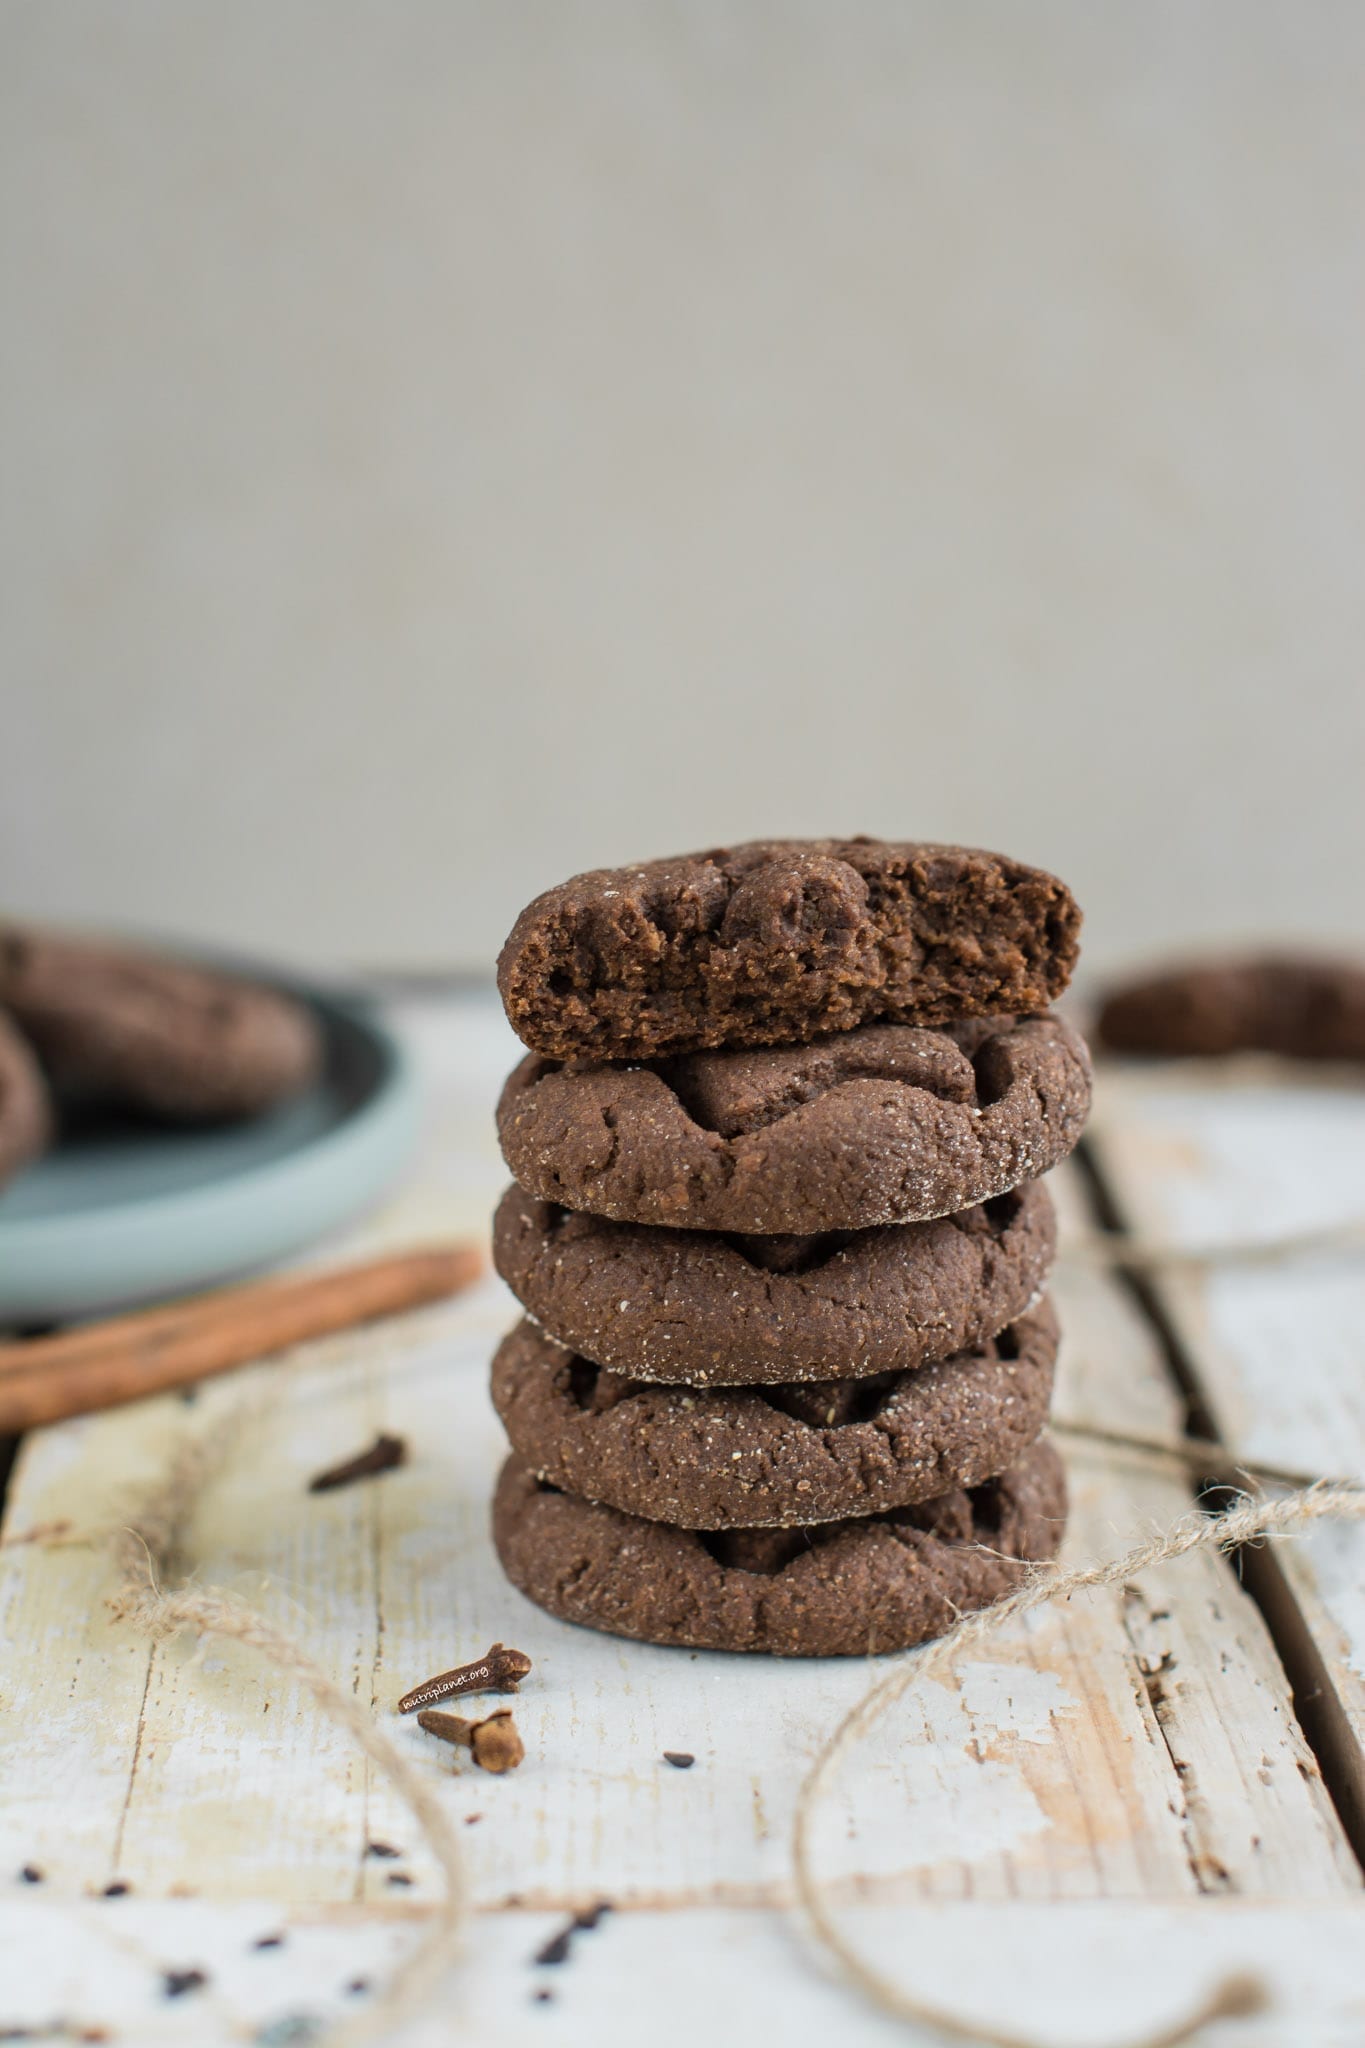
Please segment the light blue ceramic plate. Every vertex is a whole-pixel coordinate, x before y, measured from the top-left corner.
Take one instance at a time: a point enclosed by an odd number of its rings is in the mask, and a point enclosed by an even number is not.
[[[220,1282],[293,1252],[367,1206],[401,1167],[416,1137],[417,1089],[406,1058],[392,1036],[357,1008],[293,988],[315,1010],[325,1036],[323,1076],[309,1093],[269,1115],[235,1126],[193,1131],[108,1122],[79,1131],[13,1181],[0,1196],[0,1325],[39,1324],[107,1311]]]

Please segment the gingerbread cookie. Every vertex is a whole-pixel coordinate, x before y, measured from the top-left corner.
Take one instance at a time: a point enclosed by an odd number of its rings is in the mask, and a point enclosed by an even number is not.
[[[1090,1100],[1090,1065],[1083,1042],[1061,1018],[977,1020],[934,1031],[899,1025],[871,1025],[806,1046],[691,1056],[651,1065],[566,1067],[531,1055],[510,1075],[498,1106],[498,1126],[504,1157],[520,1185],[543,1200],[624,1221],[736,1233],[799,1234],[861,1229],[946,1215],[989,1199],[1045,1172],[1071,1151],[1081,1133]]]
[[[1365,964],[1324,958],[1268,956],[1174,969],[1117,987],[1102,1004],[1097,1025],[1097,1043],[1112,1052],[1169,1056],[1212,1056],[1255,1051],[1308,1060],[1365,1062]]]
[[[0,1013],[0,1186],[45,1149],[51,1135],[51,1118],[46,1087],[31,1051],[4,1015]]]
[[[173,1120],[210,1122],[250,1117],[303,1089],[313,1078],[320,1060],[320,1036],[314,1019],[304,1006],[268,988],[135,949],[0,924],[0,997],[35,1048],[54,1085],[71,1093]]]
[[[798,1528],[697,1533],[627,1515],[550,1488],[515,1456],[503,1468],[493,1503],[493,1538],[504,1572],[526,1596],[557,1617],[621,1636],[662,1644],[796,1656],[862,1655],[905,1648],[944,1632],[962,1612],[988,1605],[1015,1588],[1027,1563],[1054,1556],[1063,1533],[1066,1500],[1063,1468],[1054,1448],[1043,1438],[1008,1472],[977,1487],[873,1517]]]
[[[615,1222],[541,1201],[513,1183],[495,1215],[494,1264],[533,1319],[557,1340],[613,1371],[649,1381],[704,1386],[840,1379],[915,1367],[971,1347],[1022,1314],[1042,1286],[1055,1249],[1055,1217],[1045,1185],[1034,1183],[946,1218],[855,1232],[799,1237],[727,1236]]]
[[[552,1058],[645,1059],[706,1048],[789,1044],[879,1021],[935,1026],[982,1014],[1033,1014],[1045,1010],[1067,984],[1078,949],[1080,915],[1068,889],[1051,875],[1000,856],[969,848],[859,839],[759,842],[578,876],[538,897],[518,918],[499,959],[498,983],[512,1027],[532,1050]]]
[[[1044,1429],[1053,1380],[1059,1330],[1050,1303],[1045,1303],[972,1351],[922,1368],[859,1379],[702,1391],[652,1385],[601,1370],[524,1321],[506,1337],[493,1361],[492,1396],[515,1453],[538,1475],[563,1491],[628,1513],[690,1529],[781,1527],[867,1516],[976,1485],[1017,1462]]]

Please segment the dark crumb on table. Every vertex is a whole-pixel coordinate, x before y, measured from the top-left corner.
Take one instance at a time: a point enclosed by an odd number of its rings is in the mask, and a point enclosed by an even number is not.
[[[572,1940],[576,1933],[593,1930],[603,1917],[613,1909],[609,1900],[598,1900],[592,1906],[577,1913],[535,1954],[534,1963],[543,1966],[559,1966],[569,1959]]]
[[[464,1825],[475,1825],[482,1821],[484,1817],[482,1813],[477,1812],[466,1815],[464,1821]]]
[[[365,1853],[368,1857],[386,1860],[398,1859],[402,1855],[402,1851],[385,1842],[377,1840],[372,1840],[367,1842]]]
[[[663,1759],[673,1767],[682,1770],[691,1768],[695,1762],[695,1756],[691,1753],[671,1750],[663,1752]]]
[[[534,1958],[535,1964],[543,1966],[557,1966],[567,1961],[572,1937],[576,1929],[576,1922],[570,1921],[537,1952]]]
[[[353,1996],[359,1996],[367,1994],[370,1988],[369,1980],[364,1978],[357,1978],[350,1981],[345,1988],[348,1995]]]
[[[44,1882],[44,1874],[41,1869],[32,1864],[25,1864],[19,1874],[20,1880],[24,1883],[32,1885]]]
[[[387,1874],[386,1881],[390,1887],[405,1888],[412,1886],[414,1880],[409,1874],[399,1871],[394,1871]]]
[[[206,1973],[197,1967],[184,1970],[167,1970],[162,1973],[163,1994],[168,1999],[175,1999],[204,1988],[209,1981]]]
[[[541,1987],[534,1992],[533,1996],[534,2002],[545,2003],[553,2002],[554,1994],[552,1990],[547,1987]]]
[[[115,1880],[104,1887],[102,1895],[106,1898],[115,1898],[126,1896],[132,1888],[126,1881]]]
[[[285,1937],[281,1932],[272,1932],[259,1937],[251,1944],[255,1950],[268,1950],[280,1948],[284,1945]]]
[[[332,1490],[406,1464],[408,1452],[405,1439],[387,1434],[380,1434],[368,1449],[343,1462],[319,1472],[309,1482],[308,1489],[312,1494]]]

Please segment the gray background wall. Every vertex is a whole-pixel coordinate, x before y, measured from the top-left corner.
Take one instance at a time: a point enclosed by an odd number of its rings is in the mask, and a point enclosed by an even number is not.
[[[1142,6],[904,0],[635,0],[635,5],[328,0],[7,0],[0,17],[0,411],[4,512],[0,661],[0,896],[18,909],[195,931],[321,962],[486,963],[524,896],[575,867],[759,832],[871,831],[992,843],[1058,868],[1085,900],[1093,961],[1205,936],[1297,931],[1362,938],[1365,403],[1365,10],[1341,0],[1146,0]]]

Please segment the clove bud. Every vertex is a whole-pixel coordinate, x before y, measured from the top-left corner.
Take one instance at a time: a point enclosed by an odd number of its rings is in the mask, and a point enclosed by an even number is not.
[[[522,1652],[495,1642],[481,1659],[437,1675],[405,1694],[398,1702],[398,1713],[404,1714],[462,1694],[486,1691],[515,1694],[519,1689],[519,1683],[532,1669],[532,1660]]]
[[[469,1720],[437,1710],[421,1711],[418,1716],[418,1725],[441,1740],[470,1749],[476,1766],[496,1774],[501,1774],[518,1766],[525,1756],[524,1745],[515,1727],[510,1709],[499,1709],[481,1720]]]

